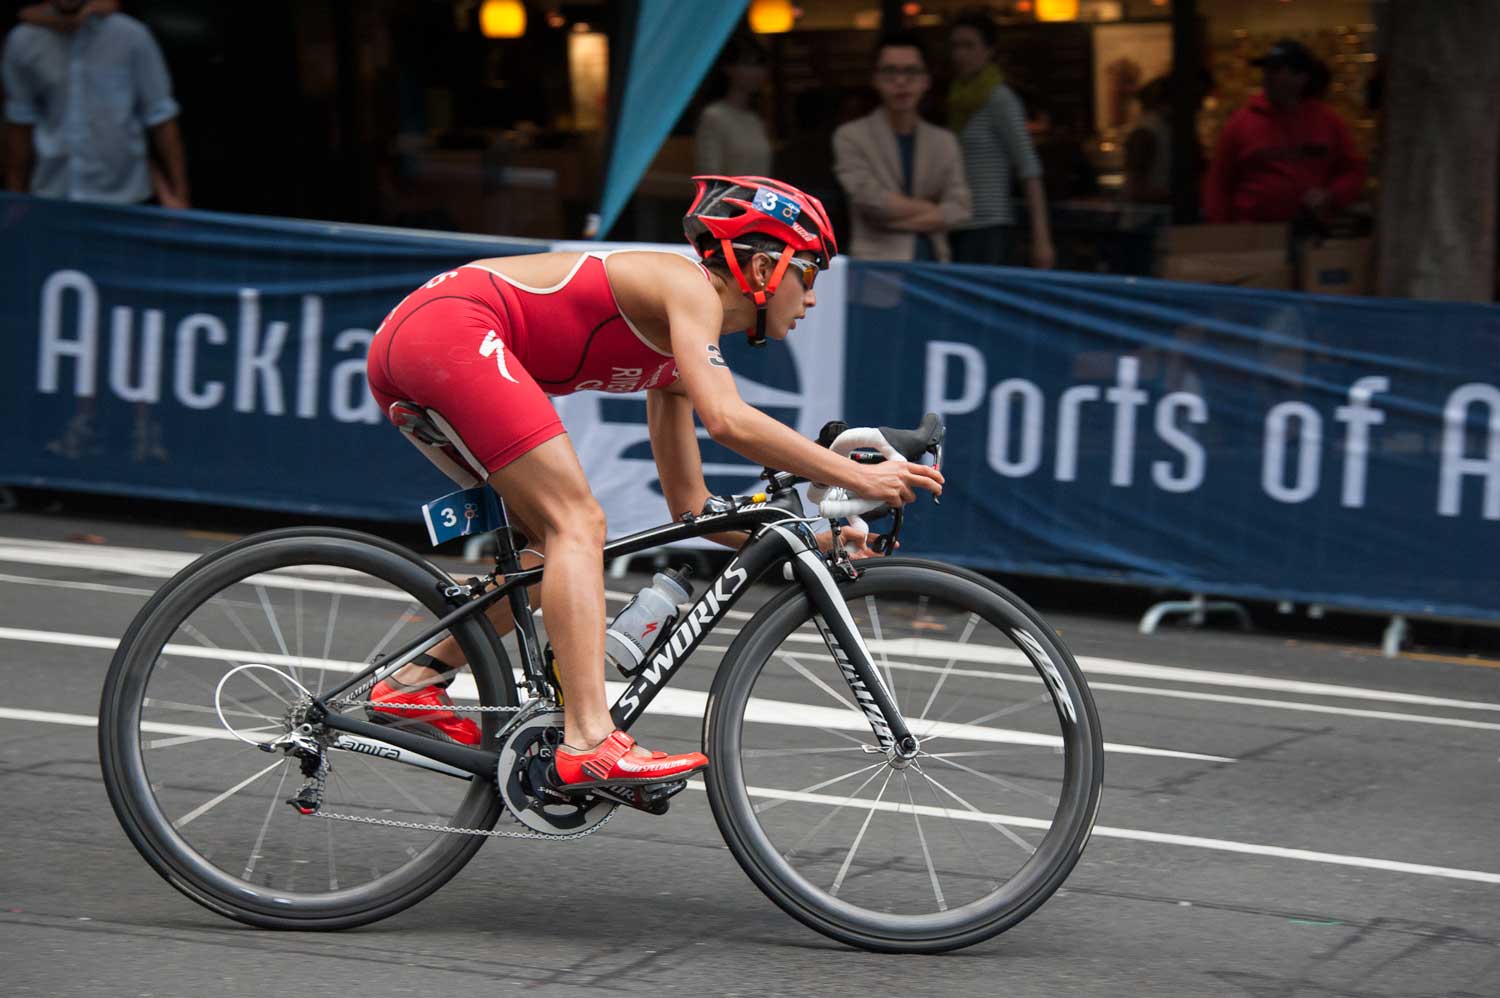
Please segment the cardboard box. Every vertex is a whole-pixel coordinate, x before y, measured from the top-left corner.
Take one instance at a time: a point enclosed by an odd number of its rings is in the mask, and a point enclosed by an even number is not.
[[[1234,224],[1224,225],[1170,226],[1158,240],[1158,275],[1167,279],[1268,289],[1291,289],[1293,272],[1288,260],[1289,227],[1284,224]]]
[[[1373,239],[1365,238],[1323,240],[1322,244],[1308,243],[1300,247],[1299,276],[1299,288],[1305,292],[1339,295],[1368,295],[1373,291]]]

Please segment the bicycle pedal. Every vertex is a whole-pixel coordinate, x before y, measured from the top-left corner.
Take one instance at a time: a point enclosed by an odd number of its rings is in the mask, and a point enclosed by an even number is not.
[[[674,780],[660,783],[643,785],[606,785],[593,787],[592,792],[615,802],[656,815],[665,814],[669,808],[671,798],[687,788],[687,780]]]

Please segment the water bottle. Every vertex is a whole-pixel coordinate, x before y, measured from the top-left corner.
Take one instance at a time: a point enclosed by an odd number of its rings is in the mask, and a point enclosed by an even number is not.
[[[688,578],[690,571],[685,568],[681,571],[667,569],[654,575],[651,585],[642,589],[610,624],[606,632],[606,656],[625,677],[633,677],[644,665],[647,654],[660,638],[675,617],[678,605],[689,601],[693,590]]]

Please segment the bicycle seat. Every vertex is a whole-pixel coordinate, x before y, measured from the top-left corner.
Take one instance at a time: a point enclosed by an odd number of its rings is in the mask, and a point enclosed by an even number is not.
[[[426,409],[411,401],[397,401],[389,407],[388,414],[390,419],[415,446],[435,465],[454,481],[468,489],[488,479],[488,473],[445,419],[435,409]]]

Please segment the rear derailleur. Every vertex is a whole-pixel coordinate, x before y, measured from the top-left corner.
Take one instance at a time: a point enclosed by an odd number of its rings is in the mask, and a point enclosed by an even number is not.
[[[258,745],[262,751],[270,753],[279,750],[285,754],[298,759],[304,782],[297,792],[285,802],[303,815],[314,815],[320,808],[323,800],[324,788],[329,768],[324,744],[313,736],[311,725],[303,723],[274,741]]]

